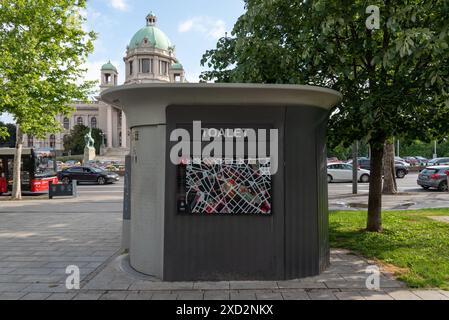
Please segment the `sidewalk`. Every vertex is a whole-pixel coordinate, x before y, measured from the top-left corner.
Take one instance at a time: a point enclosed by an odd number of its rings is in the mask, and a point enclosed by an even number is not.
[[[366,268],[374,263],[347,251],[337,249],[331,250],[331,265],[322,275],[298,280],[280,281],[234,281],[212,282],[163,282],[136,272],[129,265],[127,255],[120,255],[120,240],[122,217],[122,194],[120,185],[99,186],[83,186],[79,198],[14,202],[5,200],[0,206],[0,299],[31,299],[35,300],[54,299],[188,299],[196,300],[211,299],[280,299],[289,300],[330,299],[334,300],[371,299],[449,299],[449,292],[440,290],[416,290],[407,288],[386,271],[382,271],[379,291],[371,291],[366,288],[365,281],[367,277]],[[75,265],[79,267],[81,275],[81,290],[67,290],[65,284],[67,276],[65,270],[68,265]],[[430,202],[444,201],[447,206],[449,196],[441,193],[433,193]],[[406,201],[417,201],[418,194],[393,196]],[[366,196],[345,197],[345,201],[366,202]],[[341,201],[338,197],[329,201]]]
[[[444,208],[449,207],[449,193],[435,192],[424,192],[406,193],[402,192],[395,195],[382,195],[382,210],[389,210],[412,209],[433,208]],[[361,193],[356,195],[350,194],[341,194],[329,196],[329,210],[356,210],[367,209],[368,205],[368,193]]]

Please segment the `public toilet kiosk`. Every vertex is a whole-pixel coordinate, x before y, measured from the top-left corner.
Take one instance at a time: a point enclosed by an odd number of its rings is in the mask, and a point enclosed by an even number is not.
[[[329,265],[328,211],[326,157],[326,125],[331,108],[340,102],[341,94],[333,90],[319,87],[294,85],[220,84],[132,84],[112,88],[102,93],[101,100],[124,109],[130,128],[130,216],[124,220],[124,236],[129,238],[130,265],[137,271],[166,281],[219,280],[281,280],[317,275]]]

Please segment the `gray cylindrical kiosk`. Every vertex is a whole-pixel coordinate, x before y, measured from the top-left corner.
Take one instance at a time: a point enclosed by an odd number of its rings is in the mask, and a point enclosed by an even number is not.
[[[320,87],[289,85],[212,84],[137,84],[115,87],[102,93],[102,101],[121,107],[125,111],[131,131],[131,189],[130,256],[131,266],[138,271],[167,281],[198,280],[271,280],[290,279],[317,275],[329,265],[328,212],[325,140],[329,110],[342,99],[338,92]],[[198,154],[209,153],[221,161],[211,163],[206,157],[201,161],[195,161]],[[190,151],[190,158],[176,151],[181,145]],[[222,146],[223,155],[216,151]],[[174,152],[179,157],[174,161]]]

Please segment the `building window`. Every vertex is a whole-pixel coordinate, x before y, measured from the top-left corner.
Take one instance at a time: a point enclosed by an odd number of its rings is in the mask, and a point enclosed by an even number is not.
[[[97,121],[96,117],[92,117],[91,120],[91,128],[95,129],[96,127],[97,129]]]
[[[56,138],[54,134],[52,134],[51,133],[50,137],[49,141],[50,139],[49,145],[50,143],[50,148],[55,148],[56,144]]]
[[[129,64],[129,75],[133,75],[133,61],[130,61]]]
[[[150,73],[150,59],[142,59],[142,73]]]
[[[111,75],[112,74],[107,73],[105,75],[104,73],[104,78],[105,84],[109,84],[111,80],[110,81]]]
[[[66,116],[63,121],[63,125],[64,129],[68,130],[70,127],[70,122],[68,118]]]
[[[163,75],[167,75],[168,71],[168,63],[165,61],[161,61],[160,64],[160,74]]]
[[[34,139],[32,135],[28,135],[27,140],[28,147],[33,147],[34,145]]]
[[[83,119],[82,117],[78,117],[77,120],[77,125],[83,125],[84,124]]]

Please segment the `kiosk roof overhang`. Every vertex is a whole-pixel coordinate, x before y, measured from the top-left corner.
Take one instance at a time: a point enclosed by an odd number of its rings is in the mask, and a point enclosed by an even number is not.
[[[246,84],[234,83],[230,84],[192,83],[148,83],[144,84],[135,84],[118,86],[104,91],[101,95],[101,99],[107,103],[120,106],[122,102],[126,104],[128,99],[134,100],[138,97],[145,99],[156,99],[159,103],[167,105],[218,104],[228,104],[237,105],[242,103],[247,104],[276,105],[304,105],[318,107],[330,110],[334,106],[338,104],[342,99],[342,95],[337,91],[323,87],[303,85],[254,84]]]
[[[342,100],[342,95],[337,91],[322,87],[302,85],[256,84],[241,84],[235,83],[229,84],[193,83],[143,83],[139,84],[122,85],[105,90],[101,95],[101,100],[124,110],[129,121],[130,127],[147,124],[165,123],[165,108],[170,105],[187,106],[237,106],[241,105],[250,106],[303,106],[315,107],[329,110]]]

